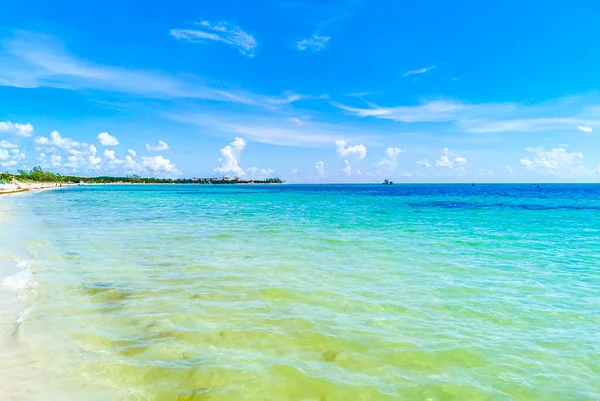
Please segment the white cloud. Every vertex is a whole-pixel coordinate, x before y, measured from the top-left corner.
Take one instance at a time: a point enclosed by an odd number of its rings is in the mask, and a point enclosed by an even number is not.
[[[255,167],[251,167],[247,169],[246,170],[249,179],[260,180],[273,177],[273,176],[275,172],[273,169],[267,169]]]
[[[137,152],[135,150],[131,149],[129,149],[128,152],[131,156],[135,157],[137,156]]]
[[[100,143],[104,146],[115,146],[119,145],[119,141],[114,137],[107,132],[103,132],[99,134],[98,135],[98,139]]]
[[[45,149],[49,153],[54,153],[58,150],[64,151],[73,156],[82,156],[90,151],[89,145],[86,143],[75,141],[70,138],[62,137],[57,130],[51,132],[50,137],[34,137],[34,143],[38,149]]]
[[[520,164],[524,167],[530,169],[534,168],[535,164],[531,159],[527,158],[523,158],[520,160]]]
[[[366,109],[347,106],[336,102],[331,102],[334,106],[354,114],[360,117],[372,117],[382,119],[387,119],[405,123],[428,122],[436,122],[453,121],[457,119],[460,111],[465,110],[468,106],[461,103],[442,100],[438,100],[415,106],[383,107],[374,107]]]
[[[347,160],[344,161],[344,166],[342,169],[342,170],[347,176],[351,176],[352,172],[352,168],[350,162]]]
[[[397,161],[399,154],[403,152],[403,150],[399,148],[387,148],[384,153],[385,157],[380,160],[376,165],[377,167],[381,167],[387,172],[393,172],[397,167],[398,161]]]
[[[97,157],[96,158],[97,149],[92,143],[89,147],[90,154],[88,157],[88,159],[92,168],[92,169],[96,169],[99,164],[101,163],[102,159]]]
[[[600,124],[600,107],[595,105],[600,101],[593,96],[574,98],[563,98],[537,104],[495,103],[468,104],[463,102],[443,99],[429,101],[416,105],[406,106],[386,107],[370,104],[368,108],[355,107],[333,102],[331,104],[356,116],[391,120],[403,123],[447,122],[453,124],[447,128],[475,134],[510,132],[536,132],[572,130],[574,125],[588,128]]]
[[[505,165],[504,167],[510,176],[513,176],[514,175],[512,167],[509,165]]]
[[[0,122],[0,132],[3,132],[12,134],[23,137],[27,137],[31,136],[34,130],[32,125],[29,123],[13,123],[9,121]]]
[[[577,127],[578,130],[582,132],[589,133],[593,132],[593,131],[592,127],[586,126],[581,126],[581,125]]]
[[[206,114],[167,114],[166,116],[176,121],[197,126],[211,131],[229,135],[242,136],[256,142],[286,146],[309,147],[330,147],[332,140],[345,138],[350,141],[358,141],[364,136],[378,134],[372,130],[362,131],[350,125],[303,120],[303,125],[298,125],[282,118],[278,115],[271,115],[248,113],[233,113],[227,111],[210,115]]]
[[[12,167],[16,166],[20,164],[22,165],[26,160],[26,153],[21,151],[17,148],[6,149],[4,148],[0,148],[0,167]]]
[[[364,145],[360,144],[359,145],[351,146],[346,147],[347,142],[343,140],[337,140],[336,143],[336,150],[339,155],[344,158],[349,156],[354,157],[359,160],[365,159],[367,153],[367,149]]]
[[[316,163],[315,168],[316,169],[319,176],[323,176],[325,173],[324,166],[324,162],[322,161],[320,161]]]
[[[163,157],[162,155],[151,157],[142,157],[142,165],[148,170],[154,173],[166,173],[171,176],[177,176],[181,174],[177,169],[175,164],[173,164],[170,160]],[[133,160],[129,156],[126,156],[126,160],[130,162]]]
[[[75,57],[65,50],[61,43],[51,36],[22,31],[17,31],[15,36],[0,42],[3,58],[0,64],[0,85],[26,88],[49,87],[71,90],[91,89],[115,93],[121,93],[159,99],[176,99],[180,98],[213,100],[224,102],[239,103],[268,108],[272,108],[293,102],[301,98],[299,95],[267,96],[257,94],[241,89],[207,85],[203,79],[189,74],[178,77],[154,71],[140,70],[123,67],[90,63]]]
[[[436,66],[434,65],[432,66],[431,66],[419,69],[409,71],[403,74],[406,77],[413,75],[416,75],[426,73],[436,68]]]
[[[208,41],[215,41],[225,43],[237,47],[240,53],[250,57],[254,57],[254,51],[257,45],[255,38],[237,26],[233,26],[224,22],[212,23],[208,21],[202,21],[196,24],[197,29],[172,29],[169,34],[177,39],[186,41],[192,43],[205,43]]]
[[[215,168],[215,172],[225,175],[226,174],[232,174],[238,176],[242,176],[247,175],[239,165],[239,159],[242,151],[245,147],[246,143],[244,139],[237,136],[231,143],[220,150],[219,167]]]
[[[161,140],[159,140],[157,146],[151,146],[150,144],[146,144],[146,150],[155,152],[159,152],[164,151],[169,149],[169,145],[165,142]]]
[[[580,176],[589,175],[589,173],[583,165],[583,154],[579,152],[569,152],[563,148],[554,148],[550,150],[546,150],[543,148],[530,147],[525,150],[531,154],[531,156],[520,159],[520,165],[527,169],[536,170],[542,173],[555,176]]]
[[[436,166],[442,167],[453,168],[455,164],[459,165],[468,163],[467,159],[461,156],[457,156],[447,148],[443,148],[440,157],[436,161]]]
[[[51,165],[56,168],[61,166],[62,158],[62,156],[58,155],[52,155],[50,158]]]
[[[321,36],[316,33],[305,39],[299,40],[296,44],[296,48],[301,51],[309,50],[316,51],[320,51],[324,49],[331,38],[326,36]]]
[[[19,148],[18,147],[17,145],[6,140],[1,140],[0,143],[0,148],[9,149]]]
[[[304,122],[298,118],[292,117],[288,118],[288,120],[293,122],[297,125],[300,126],[304,125]]]
[[[426,167],[432,167],[432,166],[428,159],[423,159],[418,161],[417,160],[416,164]]]
[[[115,151],[113,150],[105,150],[104,153],[104,157],[109,160],[114,160],[116,159],[115,155]]]

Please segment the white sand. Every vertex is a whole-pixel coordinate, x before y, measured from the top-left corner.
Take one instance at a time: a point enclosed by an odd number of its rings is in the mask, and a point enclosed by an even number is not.
[[[7,194],[11,194],[25,192],[35,190],[53,189],[71,185],[74,184],[48,183],[25,183],[14,180],[12,183],[4,184],[0,184],[0,195]]]

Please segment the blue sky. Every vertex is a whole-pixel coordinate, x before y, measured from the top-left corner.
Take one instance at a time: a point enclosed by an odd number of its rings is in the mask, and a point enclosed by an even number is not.
[[[249,178],[278,176],[290,182],[377,182],[386,177],[399,182],[597,182],[600,177],[600,104],[597,43],[600,38],[600,4],[591,1],[521,2],[442,1],[410,2],[353,0],[177,2],[107,1],[35,1],[6,3],[0,16],[0,170],[14,171],[38,165],[61,173],[125,175],[134,174],[169,177],[239,175]]]

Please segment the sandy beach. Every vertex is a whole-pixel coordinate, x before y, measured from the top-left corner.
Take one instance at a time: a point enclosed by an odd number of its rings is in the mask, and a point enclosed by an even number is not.
[[[0,184],[0,195],[4,195],[13,194],[31,191],[52,189],[59,188],[66,186],[72,185],[74,184],[50,183],[31,183],[15,182],[13,181],[12,183]]]

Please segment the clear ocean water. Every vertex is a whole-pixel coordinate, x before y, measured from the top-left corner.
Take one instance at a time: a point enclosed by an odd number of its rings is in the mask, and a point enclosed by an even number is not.
[[[531,400],[600,400],[600,185],[578,185],[412,185],[147,186],[117,185],[78,187],[0,199],[0,273],[3,307],[0,349],[0,392],[15,400]]]

